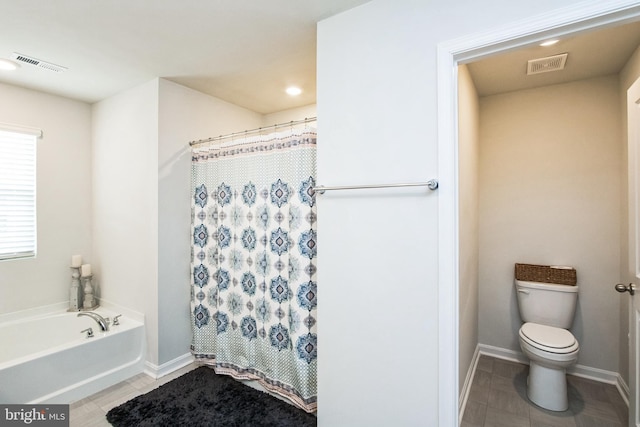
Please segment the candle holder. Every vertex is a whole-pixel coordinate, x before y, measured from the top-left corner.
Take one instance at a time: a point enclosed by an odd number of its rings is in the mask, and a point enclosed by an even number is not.
[[[67,311],[72,312],[76,312],[80,310],[81,306],[81,298],[82,298],[80,290],[80,267],[71,266],[71,278],[72,276],[69,298],[69,307]]]
[[[92,275],[82,276],[82,280],[84,281],[84,298],[82,306],[82,311],[86,311],[93,310],[99,307],[99,305],[96,300],[94,296],[94,292],[92,282]]]

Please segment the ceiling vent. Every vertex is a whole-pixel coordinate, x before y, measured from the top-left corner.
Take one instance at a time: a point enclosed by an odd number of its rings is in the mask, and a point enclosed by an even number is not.
[[[12,59],[21,63],[29,64],[33,66],[51,71],[58,72],[65,72],[68,68],[58,65],[37,59],[29,56],[14,52],[12,55]]]
[[[542,73],[562,70],[564,69],[568,55],[567,53],[537,59],[529,60],[527,68],[527,75],[539,74]]]

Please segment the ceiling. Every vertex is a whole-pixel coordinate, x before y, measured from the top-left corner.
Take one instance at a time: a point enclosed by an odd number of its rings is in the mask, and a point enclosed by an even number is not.
[[[557,44],[547,47],[542,47],[537,44],[468,64],[470,73],[479,96],[487,96],[501,93],[538,87],[619,73],[640,43],[640,22],[605,28],[561,39]],[[563,70],[531,75],[527,75],[527,61],[554,55],[568,53],[566,65]]]
[[[164,78],[262,114],[316,103],[316,22],[364,3],[370,0],[271,0],[267,1],[233,0],[0,0],[0,58],[10,59],[14,52],[67,68],[61,73],[23,63],[15,72],[0,71],[0,82],[29,88],[92,103],[158,77]],[[290,85],[299,86],[303,91],[301,95],[292,98],[283,91]]]
[[[10,59],[14,52],[68,68],[60,73],[22,63],[19,69],[12,72],[0,71],[0,82],[34,89],[91,103],[104,99],[157,77],[161,77],[262,114],[308,105],[316,102],[316,25],[320,20],[365,3],[370,0],[274,0],[264,1],[234,0],[54,0],[0,0],[0,58]],[[544,48],[536,45],[493,56],[468,65],[479,95],[484,96],[618,73],[640,43],[640,23],[632,23],[581,34],[563,39],[556,45]],[[527,60],[565,53],[569,54],[565,70],[526,76]],[[283,92],[288,85],[300,86],[304,92],[295,98]]]

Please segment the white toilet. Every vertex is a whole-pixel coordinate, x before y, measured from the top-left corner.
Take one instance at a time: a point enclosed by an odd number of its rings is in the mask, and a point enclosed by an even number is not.
[[[574,286],[524,281],[516,280],[517,298],[521,319],[525,322],[519,330],[519,340],[521,349],[530,360],[527,395],[531,401],[542,408],[554,411],[565,411],[568,407],[566,369],[578,360],[579,343],[569,330],[573,322],[578,294],[578,286]]]

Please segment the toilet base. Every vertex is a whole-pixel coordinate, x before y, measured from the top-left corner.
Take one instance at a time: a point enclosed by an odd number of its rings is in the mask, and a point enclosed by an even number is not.
[[[530,360],[527,394],[530,400],[535,404],[543,408],[553,411],[564,411],[568,409],[568,398],[567,391],[566,370],[563,368],[557,369],[553,369],[543,366],[532,360]]]

